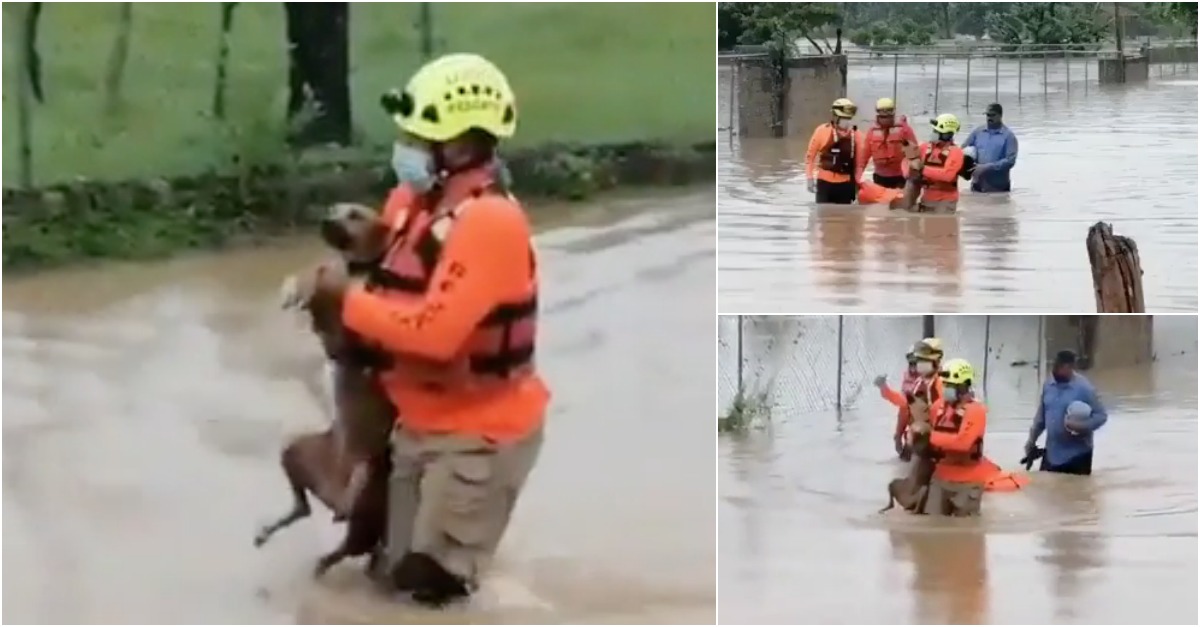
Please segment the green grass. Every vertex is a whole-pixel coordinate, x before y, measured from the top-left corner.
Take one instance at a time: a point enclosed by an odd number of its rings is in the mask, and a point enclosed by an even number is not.
[[[220,125],[210,117],[219,32],[218,3],[134,4],[131,44],[119,111],[113,117],[103,114],[103,77],[116,32],[117,3],[46,3],[39,40],[47,104],[33,107],[33,171],[36,184],[82,176],[101,179],[175,175],[228,166],[235,155],[252,162],[279,157],[286,97],[286,47],[281,3],[242,3],[237,10],[231,38],[228,87],[228,120]],[[469,51],[488,55],[506,71],[516,91],[522,117],[515,143],[526,146],[554,141],[611,142],[634,140],[699,141],[712,139],[714,112],[715,7],[712,3],[656,4],[624,3],[474,4],[434,4],[433,23],[438,52]],[[370,3],[351,6],[351,85],[355,125],[365,146],[385,146],[395,134],[389,120],[378,109],[378,94],[403,83],[420,62],[416,3]],[[4,181],[7,186],[17,180],[16,73],[20,5],[5,3],[4,10]]]
[[[766,393],[747,394],[744,390],[739,390],[725,414],[718,417],[718,433],[743,433],[755,427],[764,426],[770,415],[770,406]]]

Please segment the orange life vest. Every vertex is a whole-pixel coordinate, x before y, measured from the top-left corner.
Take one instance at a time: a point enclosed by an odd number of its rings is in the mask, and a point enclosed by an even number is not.
[[[927,166],[942,167],[946,162],[949,157],[953,144],[947,143],[942,144],[940,148],[936,147],[932,141],[928,146],[922,161]],[[944,182],[927,179],[923,179],[923,185],[928,188],[943,191],[957,191],[957,181],[949,182]]]
[[[867,153],[874,160],[876,172],[882,176],[896,176],[902,173],[901,165],[904,160],[904,143],[911,133],[911,129],[907,124],[906,120],[901,120],[898,124],[888,127],[882,127],[877,123],[873,124],[867,135]]]
[[[933,417],[932,430],[950,434],[959,434],[967,405],[976,401],[970,400],[956,407],[948,403],[943,403],[942,410],[938,416]],[[981,437],[972,444],[970,451],[964,458],[961,454],[953,453],[947,453],[942,461],[954,464],[976,463],[983,458],[983,438]]]
[[[530,288],[521,299],[496,305],[478,324],[466,341],[460,354],[450,363],[437,363],[414,357],[396,356],[393,366],[404,371],[405,376],[420,378],[427,389],[449,391],[465,388],[478,389],[532,372],[536,346],[538,299],[535,256],[530,247]],[[490,172],[464,175],[477,178],[465,186],[466,192],[458,197],[416,194],[409,186],[397,187],[389,196],[383,212],[393,231],[391,242],[381,264],[371,271],[366,282],[367,291],[395,291],[401,294],[422,295],[429,288],[432,275],[440,260],[443,243],[455,220],[464,211],[469,211],[472,201],[486,194],[508,194],[494,182]]]

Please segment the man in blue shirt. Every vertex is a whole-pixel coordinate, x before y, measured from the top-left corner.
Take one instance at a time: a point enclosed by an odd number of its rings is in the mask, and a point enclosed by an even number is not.
[[[1064,350],[1057,354],[1052,372],[1052,377],[1044,384],[1040,401],[1025,447],[1026,455],[1031,455],[1042,432],[1046,432],[1046,446],[1040,469],[1044,471],[1078,475],[1090,475],[1094,448],[1093,433],[1107,422],[1108,416],[1091,383],[1082,375],[1074,371],[1076,358],[1073,352]],[[1084,403],[1092,408],[1090,416],[1068,419],[1068,406],[1077,401]]]
[[[971,189],[975,192],[1011,192],[1010,170],[1015,166],[1018,152],[1018,142],[1014,133],[1002,122],[1003,108],[999,103],[991,103],[986,110],[986,126],[974,128],[963,144],[963,148],[975,146],[976,158],[976,166],[972,176]]]

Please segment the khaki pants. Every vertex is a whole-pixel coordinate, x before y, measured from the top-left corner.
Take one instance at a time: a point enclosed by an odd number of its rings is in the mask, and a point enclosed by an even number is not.
[[[422,553],[432,558],[444,569],[474,586],[480,573],[490,562],[509,522],[519,494],[540,452],[543,436],[541,428],[522,440],[498,446],[475,436],[449,435],[415,436],[403,429],[397,429],[392,436],[392,473],[389,485],[389,518],[387,540],[387,564],[389,572],[407,552]]]
[[[925,513],[939,515],[964,517],[980,515],[982,499],[984,489],[982,484],[972,483],[949,482],[933,479],[931,483],[929,497],[927,501]]]

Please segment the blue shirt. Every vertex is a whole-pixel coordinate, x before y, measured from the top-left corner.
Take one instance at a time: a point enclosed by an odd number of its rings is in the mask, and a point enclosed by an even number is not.
[[[983,126],[974,128],[961,147],[975,146],[977,168],[983,165],[983,170],[977,179],[972,182],[972,190],[979,192],[1002,192],[1011,190],[1010,170],[1016,165],[1018,150],[1018,141],[1012,131],[1002,123],[998,128],[993,129]]]
[[[1038,410],[1029,436],[1034,440],[1045,430],[1046,436],[1046,460],[1053,465],[1062,465],[1093,450],[1093,433],[1107,422],[1108,416],[1096,393],[1095,388],[1083,375],[1075,373],[1070,381],[1061,384],[1050,378],[1044,384]],[[1066,408],[1074,401],[1082,401],[1092,407],[1092,415],[1085,420],[1085,426],[1077,436],[1068,432],[1065,425]]]

